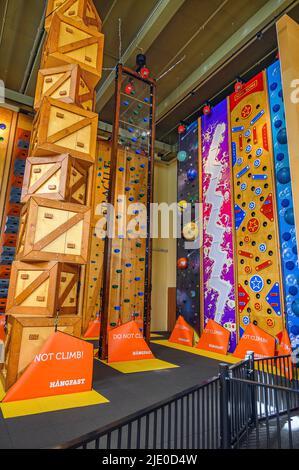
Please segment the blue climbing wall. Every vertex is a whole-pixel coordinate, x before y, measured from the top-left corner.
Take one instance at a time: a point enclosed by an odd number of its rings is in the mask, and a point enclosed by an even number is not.
[[[299,270],[297,244],[293,205],[292,183],[291,179],[286,125],[281,76],[280,67],[280,62],[277,61],[267,69],[269,97],[271,112],[273,143],[276,179],[277,203],[279,223],[279,228],[283,277],[285,295],[287,326],[293,348],[299,344]]]

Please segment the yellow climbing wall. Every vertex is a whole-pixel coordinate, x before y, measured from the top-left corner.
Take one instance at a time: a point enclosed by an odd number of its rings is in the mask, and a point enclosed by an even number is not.
[[[238,287],[238,306],[240,321],[240,334],[242,335],[247,325],[251,322],[275,337],[284,329],[284,317],[282,297],[279,244],[278,237],[278,226],[276,206],[271,128],[265,73],[260,73],[245,85],[240,92],[233,93],[230,98],[234,187],[235,209],[237,273]]]

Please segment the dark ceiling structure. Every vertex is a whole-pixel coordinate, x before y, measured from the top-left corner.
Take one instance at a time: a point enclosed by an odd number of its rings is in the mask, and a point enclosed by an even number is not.
[[[206,100],[216,103],[231,92],[237,76],[247,79],[274,59],[277,53],[277,45],[275,23],[279,17],[286,13],[299,22],[299,0],[94,0],[103,22],[103,31],[105,35],[104,68],[102,79],[97,90],[97,107],[102,131],[110,132],[113,119],[114,69],[119,61],[130,67],[134,67],[136,55],[141,52],[146,54],[152,77],[158,79],[157,124],[157,151],[166,161],[174,157],[177,140],[177,127],[180,121],[192,122],[199,114]],[[7,99],[29,110],[32,104],[42,48],[45,38],[45,32],[43,28],[46,0],[0,0],[0,77],[5,83]]]

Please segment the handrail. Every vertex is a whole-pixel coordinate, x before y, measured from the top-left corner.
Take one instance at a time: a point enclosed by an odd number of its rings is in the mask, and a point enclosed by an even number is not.
[[[104,436],[112,433],[120,428],[129,424],[138,419],[140,419],[166,406],[169,406],[173,403],[207,386],[212,383],[219,381],[219,377],[214,377],[211,379],[206,380],[199,385],[194,386],[186,390],[179,392],[171,397],[149,406],[141,410],[135,412],[128,416],[115,421],[96,430],[74,439],[64,444],[51,448],[54,449],[58,449],[62,450],[67,449],[77,448],[78,445],[83,446]]]
[[[266,384],[259,382],[255,382],[250,380],[234,378],[235,377],[230,377],[229,380],[233,382],[239,382],[237,383],[247,384],[252,386],[256,386],[264,388],[277,390],[286,392],[290,392],[295,393],[299,395],[299,390],[290,388],[288,387],[283,387],[278,385]]]

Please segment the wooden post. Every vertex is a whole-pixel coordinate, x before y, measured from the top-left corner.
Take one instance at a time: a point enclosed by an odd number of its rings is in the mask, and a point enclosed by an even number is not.
[[[299,157],[298,146],[299,124],[299,95],[298,91],[299,75],[299,58],[298,54],[299,46],[299,24],[292,20],[288,15],[284,15],[277,23],[277,30],[281,68],[285,106],[287,129],[288,144],[292,184],[295,223],[297,234],[297,240],[299,236],[298,230],[299,226]]]

